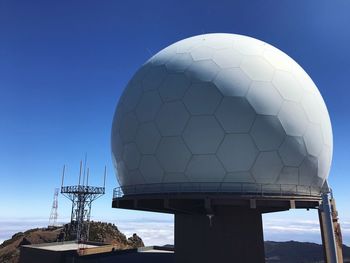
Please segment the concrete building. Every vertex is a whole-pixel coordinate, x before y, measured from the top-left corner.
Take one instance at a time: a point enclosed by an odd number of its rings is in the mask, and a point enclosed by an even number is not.
[[[96,262],[107,263],[111,262],[130,263],[142,262],[163,263],[170,263],[174,262],[174,254],[172,248],[158,247],[147,247],[136,249],[120,250],[116,250],[113,245],[109,245],[97,243],[89,242],[81,244],[78,244],[74,242],[55,242],[57,243],[52,243],[33,245],[26,245],[21,247],[20,259],[20,263],[36,263],[40,262],[61,263],[92,263]]]

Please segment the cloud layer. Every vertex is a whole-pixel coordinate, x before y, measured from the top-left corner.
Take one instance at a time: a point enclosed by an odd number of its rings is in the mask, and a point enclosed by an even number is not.
[[[275,219],[264,219],[264,240],[284,241],[293,240],[300,241],[321,243],[321,237],[318,220],[297,220]],[[146,245],[157,245],[174,244],[174,225],[172,220],[165,220],[150,218],[141,218],[136,220],[130,220],[110,221],[117,225],[120,231],[124,233],[128,237],[135,233],[137,233],[143,240]],[[14,234],[20,231],[24,231],[32,228],[41,227],[45,227],[48,223],[47,219],[35,218],[19,218],[14,220],[0,219],[0,243],[9,238]],[[350,245],[350,220],[345,220],[341,222],[341,226],[344,244]],[[63,221],[69,221],[67,219]]]
[[[36,228],[47,227],[48,223],[48,219],[38,218],[20,218],[12,219],[4,218],[0,218],[0,244],[4,241],[8,239],[13,235],[19,232],[23,232],[30,229]],[[57,222],[60,223],[62,222]]]

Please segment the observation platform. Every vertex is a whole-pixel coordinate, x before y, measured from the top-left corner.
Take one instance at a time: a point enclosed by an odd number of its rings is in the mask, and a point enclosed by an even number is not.
[[[175,262],[185,263],[190,262],[232,262],[233,257],[237,263],[253,262],[258,263],[265,263],[263,236],[262,214],[271,212],[284,211],[295,208],[314,209],[319,207],[321,202],[320,189],[309,186],[273,184],[239,183],[207,183],[195,182],[191,183],[173,183],[124,186],[114,189],[112,208],[118,208],[158,212],[174,214],[175,242]],[[221,251],[215,254],[211,251]]]
[[[114,189],[112,207],[117,208],[158,212],[177,214],[214,214],[220,210],[220,211],[253,209],[262,213],[281,211],[288,210],[292,208],[314,209],[319,207],[321,199],[320,192],[320,188],[308,186],[281,184],[232,183],[199,183],[201,182],[189,183],[180,183],[148,184],[141,185],[123,186]]]
[[[105,193],[105,187],[100,187],[81,185],[75,185],[71,186],[62,186],[61,189],[61,193],[68,194],[88,194],[97,195],[101,195]]]

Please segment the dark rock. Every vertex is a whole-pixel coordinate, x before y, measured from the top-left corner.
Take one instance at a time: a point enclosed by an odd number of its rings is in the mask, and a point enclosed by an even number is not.
[[[144,247],[144,244],[141,238],[135,233],[134,232],[133,236],[128,238],[128,242],[132,247],[136,248],[140,247]]]
[[[25,236],[19,244],[18,244],[17,248],[18,248],[23,245],[28,245],[32,244]]]

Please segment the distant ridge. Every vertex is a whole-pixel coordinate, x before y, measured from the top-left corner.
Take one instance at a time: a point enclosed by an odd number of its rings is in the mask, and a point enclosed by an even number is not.
[[[265,241],[265,249],[266,263],[324,263],[323,252],[322,245],[306,242],[301,242],[293,241],[283,242]],[[20,232],[13,235],[11,239],[4,241],[0,246],[0,263],[17,263],[19,259],[19,249],[21,245],[55,242],[63,227],[57,227],[55,228],[39,228],[28,230],[24,232]],[[92,222],[90,229],[90,239],[93,241],[103,242],[117,244],[120,249],[124,249],[140,247],[144,246],[142,239],[135,234],[132,237],[128,238],[122,233],[118,229],[114,224],[99,222]],[[350,263],[350,247],[343,246],[344,263]],[[173,245],[167,245],[164,247],[173,248]]]
[[[313,243],[292,241],[284,242],[265,241],[265,249],[266,263],[324,263],[323,249],[322,245]],[[350,263],[350,248],[344,245],[343,248],[344,263]]]

